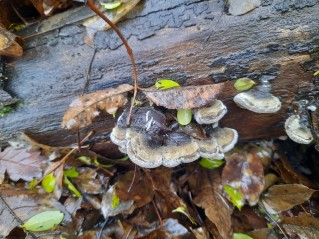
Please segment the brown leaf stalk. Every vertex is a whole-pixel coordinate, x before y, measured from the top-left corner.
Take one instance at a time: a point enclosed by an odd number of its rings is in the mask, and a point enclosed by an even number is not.
[[[132,49],[131,48],[126,40],[120,31],[114,23],[109,19],[96,7],[94,3],[96,1],[92,0],[88,0],[87,3],[86,3],[89,8],[93,11],[100,17],[110,25],[111,27],[117,34],[122,41],[125,46],[131,61],[132,65],[134,80],[134,90],[133,97],[131,103],[129,114],[127,118],[127,125],[129,125],[132,111],[134,104],[137,92],[138,86],[138,79],[135,62]]]

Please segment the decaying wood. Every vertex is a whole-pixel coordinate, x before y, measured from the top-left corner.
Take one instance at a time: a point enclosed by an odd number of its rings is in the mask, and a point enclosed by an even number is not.
[[[319,29],[319,3],[314,0],[297,1],[279,0],[268,1],[264,0],[262,6],[242,16],[233,16],[224,14],[224,1],[187,0],[165,1],[148,0],[139,5],[118,26],[131,45],[134,53],[141,87],[150,87],[158,78],[168,78],[176,80],[182,85],[198,85],[226,81],[226,86],[219,98],[224,101],[228,108],[228,114],[221,120],[221,125],[237,129],[241,140],[249,140],[274,137],[284,135],[283,122],[294,109],[293,105],[297,100],[315,98],[319,95],[312,73],[319,68]],[[83,28],[79,22],[93,13],[83,7],[51,18],[37,25],[28,27],[21,34],[26,41],[24,57],[10,60],[7,67],[10,78],[7,90],[24,101],[24,105],[0,120],[0,143],[3,144],[23,131],[44,143],[55,145],[62,145],[77,141],[74,134],[61,128],[60,124],[64,113],[72,100],[80,95],[85,83],[85,76],[93,49],[83,43]],[[130,62],[122,43],[113,31],[97,32],[95,39],[97,51],[93,64],[88,92],[114,87],[125,83],[132,84],[133,80]],[[258,81],[263,77],[271,78],[272,92],[281,99],[284,107],[276,114],[258,114],[241,109],[235,105],[231,98],[237,93],[233,88],[233,80],[242,77],[248,77]],[[96,139],[106,137],[116,121],[110,116],[105,118],[101,118],[87,130],[95,129]]]

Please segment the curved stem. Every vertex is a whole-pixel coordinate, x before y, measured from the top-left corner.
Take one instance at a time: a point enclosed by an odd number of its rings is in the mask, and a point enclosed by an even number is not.
[[[126,40],[120,31],[114,23],[109,19],[95,6],[94,1],[95,0],[88,0],[87,3],[86,3],[89,8],[93,11],[106,22],[111,26],[111,27],[117,34],[122,41],[127,51],[131,61],[132,65],[134,80],[134,90],[133,97],[131,103],[130,109],[126,124],[129,125],[132,111],[134,104],[137,92],[138,86],[138,79],[135,62],[132,49],[131,48]]]

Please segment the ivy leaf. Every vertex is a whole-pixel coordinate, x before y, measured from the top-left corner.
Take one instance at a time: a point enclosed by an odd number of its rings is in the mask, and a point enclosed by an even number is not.
[[[78,177],[79,173],[75,167],[72,167],[71,169],[64,171],[64,176],[68,177],[69,178],[74,178]]]
[[[43,187],[46,192],[50,193],[54,190],[56,183],[56,178],[53,173],[53,172],[47,175],[43,178],[42,182],[41,182]]]
[[[217,168],[223,165],[225,162],[224,160],[214,159],[205,158],[201,158],[201,161],[200,159],[199,164],[203,167],[208,169],[212,169]]]
[[[81,197],[81,194],[72,183],[65,175],[64,178],[64,184],[67,186],[71,193],[78,197]]]
[[[172,80],[167,79],[163,79],[161,80],[160,80],[155,83],[155,87],[161,90],[165,90],[170,89],[181,86],[176,82]]]
[[[232,239],[253,239],[253,238],[245,234],[239,233],[234,233],[232,237]]]
[[[39,232],[48,230],[53,228],[62,222],[62,221],[64,217],[64,213],[60,211],[47,211],[34,215],[36,216],[31,217],[27,222],[20,226],[24,229],[28,231]]]
[[[100,3],[105,9],[110,10],[114,9],[118,7],[122,4],[122,1],[116,1],[112,2]]]
[[[243,200],[242,196],[239,191],[232,187],[227,185],[224,185],[224,190],[229,196],[232,203],[240,210],[241,210],[241,209],[244,204],[244,198]]]
[[[115,193],[112,197],[112,209],[113,209],[119,206],[120,204],[120,199],[119,198]]]
[[[191,122],[192,116],[192,110],[190,109],[181,109],[177,110],[177,119],[179,124],[183,125],[187,125]]]
[[[241,78],[237,79],[234,85],[234,88],[239,91],[244,91],[249,89],[254,85],[256,84],[255,81],[252,80],[248,78]]]

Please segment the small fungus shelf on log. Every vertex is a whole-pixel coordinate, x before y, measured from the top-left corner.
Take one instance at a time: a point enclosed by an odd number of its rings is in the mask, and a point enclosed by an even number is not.
[[[224,1],[189,0],[165,1],[148,0],[142,2],[123,20],[117,25],[132,47],[134,54],[141,88],[153,86],[157,79],[173,79],[182,86],[205,85],[224,82],[224,87],[217,98],[225,104],[228,112],[220,122],[220,127],[229,127],[237,130],[241,141],[267,138],[285,135],[284,122],[292,113],[294,102],[303,99],[309,100],[318,98],[318,82],[312,74],[319,69],[318,55],[319,44],[318,40],[319,30],[319,5],[317,1],[305,0],[302,5],[294,2],[283,4],[287,1],[261,1],[261,5],[242,15],[236,16],[225,13]],[[24,102],[15,111],[0,119],[0,144],[3,145],[21,132],[25,132],[41,142],[50,145],[64,145],[76,142],[76,134],[60,127],[63,115],[72,101],[81,95],[86,79],[86,73],[94,50],[83,42],[84,27],[80,23],[94,14],[84,6],[51,17],[39,23],[29,26],[17,34],[25,40],[23,57],[7,59],[7,77],[9,78],[4,89]],[[101,31],[96,33],[94,41],[96,52],[92,66],[87,93],[116,87],[122,84],[133,84],[131,66],[128,56],[121,42],[113,31]],[[279,98],[281,105],[280,111],[274,113],[258,114],[239,107],[233,102],[233,98],[238,92],[234,88],[234,80],[243,77],[253,79],[258,85],[263,77],[268,77],[271,88],[271,94]],[[111,116],[97,118],[90,127],[82,130],[83,136],[87,130],[94,129],[96,138],[107,138],[117,120]]]

